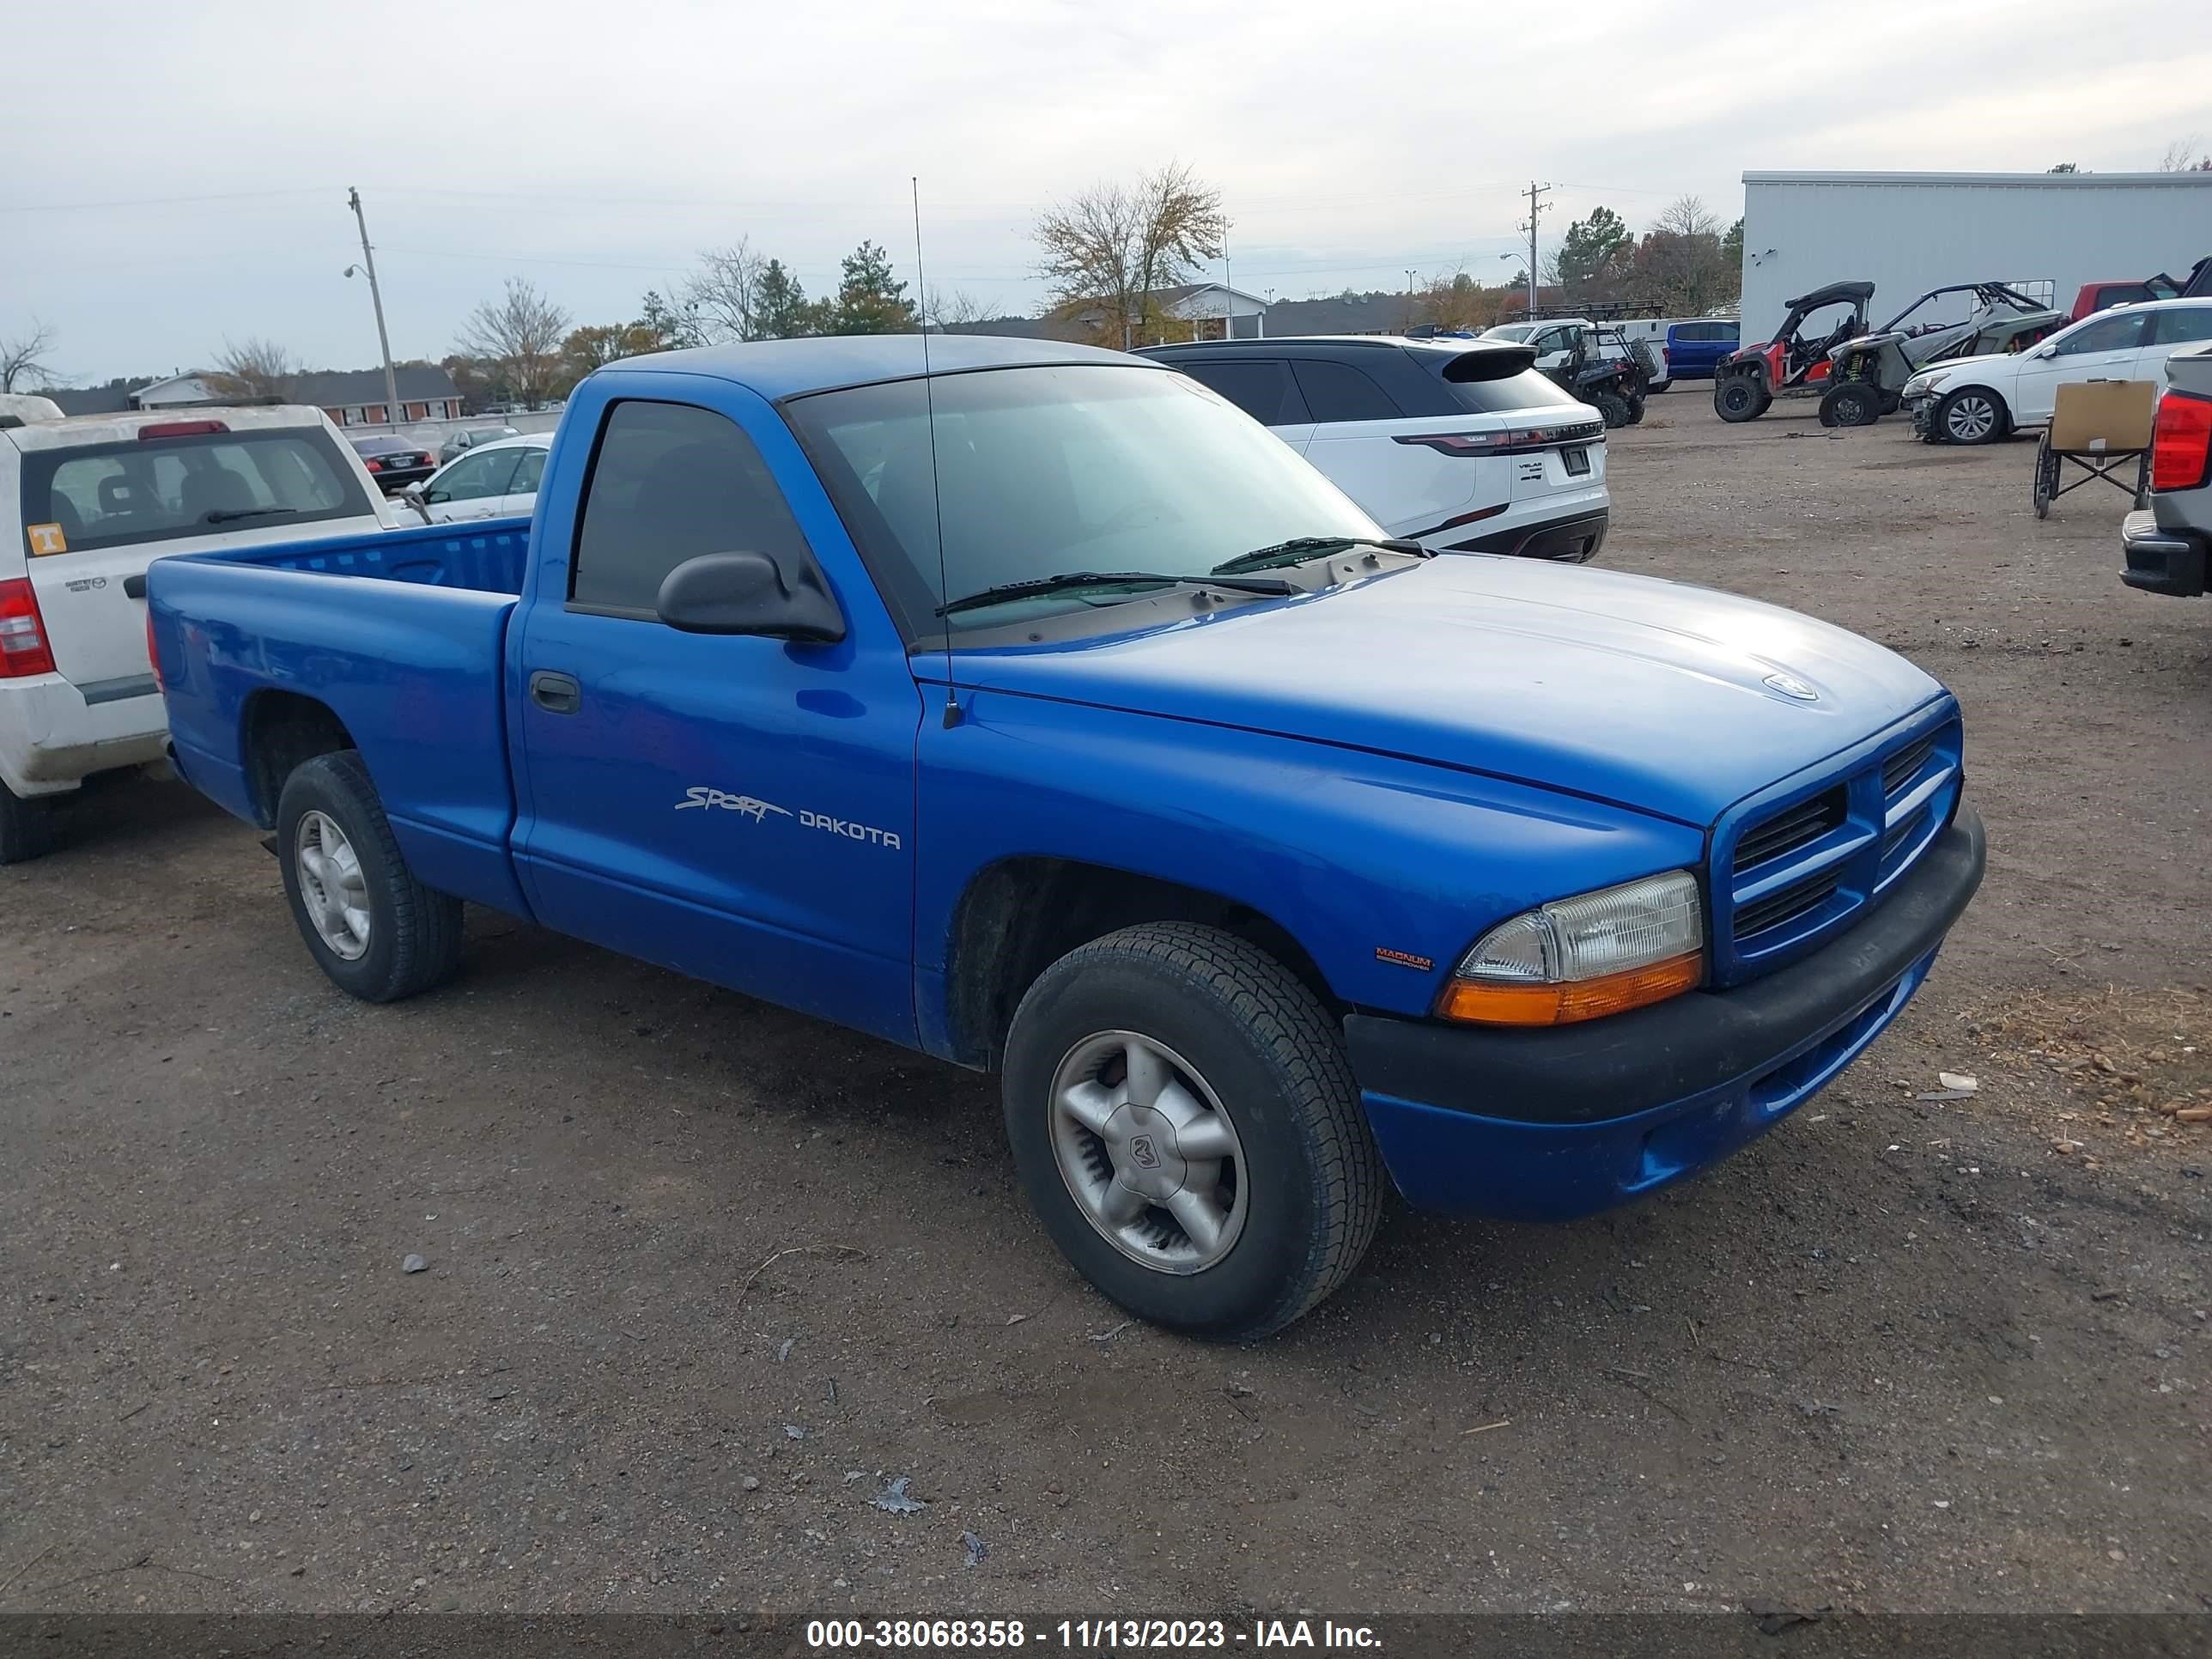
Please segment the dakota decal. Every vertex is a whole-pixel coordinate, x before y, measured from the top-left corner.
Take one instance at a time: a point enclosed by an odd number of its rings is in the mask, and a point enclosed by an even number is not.
[[[695,786],[686,790],[685,798],[677,803],[674,810],[718,809],[746,814],[755,823],[764,823],[768,814],[796,817],[799,827],[891,849],[902,849],[902,844],[898,834],[812,809],[793,810],[748,795],[736,794],[708,786]]]

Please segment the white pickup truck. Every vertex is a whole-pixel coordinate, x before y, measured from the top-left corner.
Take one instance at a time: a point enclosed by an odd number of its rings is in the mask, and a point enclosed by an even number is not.
[[[143,575],[155,557],[218,547],[371,532],[394,523],[361,459],[318,409],[203,409],[60,418],[43,415],[0,422],[0,865],[40,856],[54,845],[53,804],[94,775],[161,762],[167,733],[164,708],[146,647]]]

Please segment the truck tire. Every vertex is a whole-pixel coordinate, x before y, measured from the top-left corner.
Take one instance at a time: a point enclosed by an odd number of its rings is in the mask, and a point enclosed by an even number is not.
[[[1771,398],[1758,379],[1753,375],[1735,374],[1717,378],[1713,396],[1716,412],[1723,422],[1741,424],[1759,417],[1771,405]]]
[[[1626,400],[1626,424],[1631,426],[1639,424],[1644,417],[1647,394],[1631,398]]]
[[[461,947],[463,908],[460,901],[421,884],[406,866],[375,790],[357,751],[349,750],[317,757],[295,768],[282,788],[276,817],[276,845],[285,891],[301,934],[319,965],[334,983],[356,998],[379,1003],[401,1000],[432,988],[452,975]]]
[[[1602,416],[1604,425],[1609,429],[1619,428],[1632,423],[1631,406],[1628,401],[1614,393],[1601,391],[1594,391],[1581,394],[1582,400],[1596,409]]]
[[[52,805],[46,799],[18,797],[4,782],[0,782],[0,866],[11,865],[42,857],[52,851],[57,841]]]
[[[1022,998],[1006,1042],[1003,1081],[1006,1116],[1017,1166],[1039,1217],[1066,1258],[1096,1288],[1134,1315],[1164,1327],[1220,1339],[1254,1340],[1281,1329],[1320,1302],[1352,1273],[1372,1238],[1387,1185],[1334,1017],[1282,963],[1234,934],[1191,923],[1158,923],[1129,927],[1077,948],[1046,969]]]

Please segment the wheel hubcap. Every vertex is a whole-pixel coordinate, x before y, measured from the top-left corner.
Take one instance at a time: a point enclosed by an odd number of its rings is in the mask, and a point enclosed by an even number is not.
[[[1995,409],[1985,398],[1966,398],[1954,404],[1948,416],[1948,425],[1954,436],[1962,440],[1975,440],[1986,436],[1993,429],[1996,421]]]
[[[1088,1037],[1071,1049],[1056,1069],[1052,1085],[1052,1136],[1056,1163],[1071,1194],[1090,1224],[1124,1255],[1158,1272],[1195,1274],[1223,1259],[1237,1242],[1248,1206],[1243,1161],[1235,1127],[1209,1085],[1177,1054],[1153,1039],[1127,1031],[1108,1031]]]
[[[356,852],[335,821],[317,810],[302,816],[295,833],[295,861],[301,893],[317,935],[331,951],[347,961],[360,960],[370,947],[371,920],[365,878]]]

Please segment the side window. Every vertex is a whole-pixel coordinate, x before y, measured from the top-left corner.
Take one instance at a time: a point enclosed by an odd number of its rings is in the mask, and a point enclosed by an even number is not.
[[[1304,422],[1310,419],[1294,385],[1288,365],[1280,360],[1256,359],[1247,361],[1202,361],[1188,364],[1186,372],[1264,424],[1273,426]]]
[[[520,459],[503,493],[511,495],[534,494],[539,489],[549,451],[543,447],[529,447],[520,450]]]
[[[2137,311],[2102,318],[2084,325],[2057,345],[2054,355],[2063,356],[2131,349],[2142,344],[2148,313]]]
[[[2182,306],[2154,313],[2155,327],[2154,343],[2164,346],[2212,340],[2212,306]]]
[[[685,404],[629,400],[615,405],[605,422],[593,462],[571,562],[570,601],[579,607],[649,617],[654,614],[661,581],[674,567],[702,554],[757,551],[788,566],[809,557],[803,535],[757,449],[736,424],[719,413]]]
[[[1400,418],[1404,412],[1379,385],[1362,370],[1344,363],[1316,360],[1299,360],[1293,364],[1296,379],[1313,420],[1319,422],[1389,420]]]
[[[490,451],[466,458],[456,463],[429,494],[429,499],[440,501],[461,501],[483,499],[506,493],[506,483],[514,467],[514,451]]]

